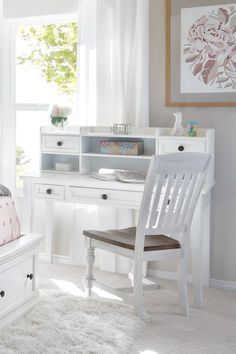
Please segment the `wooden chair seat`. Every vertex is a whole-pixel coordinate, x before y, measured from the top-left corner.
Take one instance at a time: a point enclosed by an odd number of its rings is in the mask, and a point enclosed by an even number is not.
[[[134,250],[135,246],[136,231],[136,227],[130,227],[130,228],[111,230],[102,231],[88,230],[83,230],[83,235],[99,241],[100,241],[120,247],[132,250]],[[180,248],[180,243],[176,240],[167,236],[163,235],[150,235],[145,238],[144,251],[151,251],[173,249]]]

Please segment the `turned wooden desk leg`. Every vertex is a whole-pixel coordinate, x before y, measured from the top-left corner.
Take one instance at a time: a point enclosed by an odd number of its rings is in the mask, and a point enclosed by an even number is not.
[[[86,239],[86,267],[85,284],[86,296],[91,296],[92,290],[92,285],[94,280],[95,280],[93,276],[93,267],[95,260],[95,255],[94,250],[95,250],[91,245],[91,241],[89,238],[88,242]]]
[[[146,278],[147,276],[147,272],[148,262],[144,261],[143,264],[143,278]],[[132,271],[128,273],[128,277],[131,281],[132,287],[133,285],[134,269],[134,264],[133,262]]]

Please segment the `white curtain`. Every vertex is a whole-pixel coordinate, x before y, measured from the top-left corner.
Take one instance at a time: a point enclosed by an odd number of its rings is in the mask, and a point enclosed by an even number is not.
[[[149,6],[149,0],[79,0],[79,34],[78,65],[78,92],[79,96],[78,103],[78,125],[113,125],[113,123],[130,123],[134,126],[148,126],[149,122]],[[75,221],[78,233],[82,232],[83,228],[103,229],[128,227],[135,224],[135,213],[131,210],[108,208],[89,208],[85,206],[75,209]],[[133,267],[130,261],[121,257],[116,257],[100,251],[99,263],[100,269],[109,271],[128,272]],[[79,253],[78,249],[82,250],[79,239],[73,239],[77,244],[72,247],[77,250],[78,263],[83,257],[83,252]]]
[[[148,126],[149,122],[149,10],[149,0],[79,0],[79,49],[78,62],[79,102],[78,106],[79,116],[79,124],[86,125],[111,125],[115,123],[130,123],[134,126]]]
[[[127,122],[133,125],[148,126],[149,111],[148,106],[148,60],[149,45],[148,36],[149,31],[148,24],[148,0],[79,0],[79,33],[78,70],[79,76],[78,125],[111,125],[115,123]],[[56,203],[55,207],[54,254],[68,257],[71,262],[83,265],[85,261],[82,233],[83,229],[103,229],[128,227],[135,224],[135,213],[131,210],[98,207],[94,205],[86,206]],[[104,254],[100,257],[96,257],[101,269],[120,272],[126,272],[132,269],[129,260]],[[43,227],[44,223],[43,216],[43,203],[37,199],[37,213],[34,217],[34,232],[44,232]]]
[[[11,164],[12,162],[9,157],[10,157],[12,152],[14,140],[14,134],[15,130],[13,126],[11,126],[10,115],[10,99],[9,95],[10,89],[9,75],[10,69],[9,59],[10,45],[10,32],[7,24],[4,17],[3,11],[4,5],[3,7],[4,1],[0,0],[0,183],[4,184],[10,188],[13,186],[12,181],[13,179],[11,174],[13,167]]]
[[[2,152],[3,142],[3,113],[4,115],[3,108],[3,102],[4,104],[3,98],[4,94],[3,77],[3,31],[3,2],[4,1],[0,0],[0,78],[1,76],[0,85],[0,183],[3,183],[3,156]]]

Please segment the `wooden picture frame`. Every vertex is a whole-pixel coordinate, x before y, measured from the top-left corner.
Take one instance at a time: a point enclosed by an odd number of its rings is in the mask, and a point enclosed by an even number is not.
[[[230,8],[234,6],[236,12],[236,4],[229,0],[166,0],[166,106],[181,107],[225,107],[227,106],[236,107],[236,86],[234,86],[234,74],[236,79],[236,64],[234,73],[233,70],[230,79],[224,78],[224,72],[220,71],[220,64],[217,63],[217,71],[215,71],[215,79],[211,71],[206,80],[206,68],[211,64],[218,60],[218,54],[214,57],[211,52],[204,56],[205,60],[203,64],[196,63],[197,69],[193,70],[195,63],[188,63],[184,57],[185,53],[185,46],[183,51],[184,35],[183,27],[189,22],[195,25],[202,17],[196,17],[198,13],[205,11],[204,19],[212,18],[210,10],[224,21],[224,15],[228,17],[227,12],[231,15]],[[182,15],[191,14],[192,12],[196,18],[196,22],[191,22],[192,18],[185,20],[186,16]],[[235,19],[235,30],[236,30],[236,15],[231,14],[235,17],[231,23],[227,17],[226,23],[234,24]],[[182,90],[183,86],[183,81],[187,88],[186,92]],[[201,65],[202,71],[195,75]],[[195,91],[191,92],[192,83]],[[187,50],[193,51],[191,45]],[[234,58],[236,63],[236,55],[232,59],[234,65]],[[184,77],[190,77],[189,81]],[[226,79],[230,81],[224,83]],[[204,91],[209,89],[209,92]]]

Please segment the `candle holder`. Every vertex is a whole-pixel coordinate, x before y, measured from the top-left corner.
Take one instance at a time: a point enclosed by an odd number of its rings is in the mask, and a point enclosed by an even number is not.
[[[131,130],[131,124],[113,124],[112,130],[114,134],[119,135],[126,135],[130,134]]]

